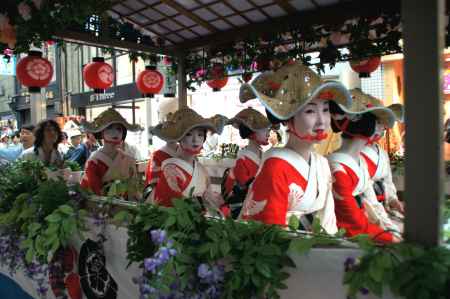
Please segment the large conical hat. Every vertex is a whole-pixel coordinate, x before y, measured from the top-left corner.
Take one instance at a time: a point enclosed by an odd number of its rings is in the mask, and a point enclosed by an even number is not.
[[[123,118],[119,112],[112,108],[110,108],[105,111],[101,113],[98,117],[95,118],[93,122],[87,122],[83,123],[83,126],[86,131],[92,133],[97,133],[102,131],[112,124],[120,124],[124,126],[127,130],[132,131],[137,131],[143,129],[138,125],[134,125],[130,124]]]
[[[355,88],[350,91],[353,99],[351,107],[345,107],[341,106],[342,110],[350,115],[357,115],[367,113],[371,113],[375,115],[379,121],[385,125],[386,127],[390,128],[394,125],[395,121],[403,121],[403,116],[404,112],[403,105],[399,104],[393,104],[389,106],[384,106],[382,102],[378,99],[368,94],[363,93],[360,88]]]
[[[276,71],[265,72],[253,80],[250,84],[246,83],[241,86],[240,91],[240,101],[245,102],[254,98],[258,98],[268,111],[280,120],[286,120],[292,117],[303,107],[314,98],[319,97],[332,100],[341,105],[347,107],[351,105],[351,96],[348,90],[340,83],[336,81],[323,81],[318,74],[317,74],[308,67],[298,62],[285,65]]]
[[[252,108],[247,108],[242,110],[231,119],[230,118],[229,124],[232,124],[235,128],[239,128],[239,125],[243,124],[251,130],[254,131],[271,127],[272,125],[268,119],[268,118],[258,111]]]
[[[154,127],[150,128],[151,133],[167,142],[178,142],[190,131],[195,128],[202,128],[209,129],[216,133],[221,133],[224,126],[228,121],[227,117],[217,114],[210,118],[204,118],[192,109],[185,107],[173,113],[169,113],[166,120]]]

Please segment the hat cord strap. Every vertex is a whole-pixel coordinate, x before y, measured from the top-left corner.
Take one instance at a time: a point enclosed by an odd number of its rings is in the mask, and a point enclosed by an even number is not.
[[[302,136],[295,130],[295,126],[292,126],[292,128],[289,128],[291,126],[288,126],[288,130],[286,131],[291,134],[300,140],[305,141],[319,141],[323,140],[327,138],[328,134],[324,132],[323,133],[319,133],[315,135],[307,134]]]

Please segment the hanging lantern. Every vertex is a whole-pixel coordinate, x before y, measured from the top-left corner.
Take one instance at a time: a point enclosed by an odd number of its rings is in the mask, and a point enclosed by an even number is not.
[[[95,93],[104,93],[105,89],[109,88],[112,84],[114,79],[114,73],[113,69],[110,64],[105,63],[103,57],[94,57],[92,62],[84,66],[83,71],[83,77],[86,84],[91,88],[93,88]]]
[[[366,78],[370,77],[370,73],[374,72],[378,67],[380,64],[381,60],[382,59],[378,56],[374,57],[371,57],[366,59],[350,61],[350,65],[353,70],[358,73],[360,78]]]
[[[225,76],[225,72],[222,64],[218,63],[215,63],[211,71],[211,76],[212,80],[208,80],[207,83],[213,90],[214,92],[219,91],[226,85],[228,81],[228,77]]]
[[[41,87],[47,86],[51,80],[53,75],[53,68],[50,62],[46,59],[42,57],[42,52],[38,51],[29,51],[28,56],[20,60],[18,64],[16,69],[17,77],[20,83],[28,88],[29,92],[40,92]]]
[[[159,93],[163,86],[164,82],[164,78],[160,72],[156,70],[156,66],[146,66],[144,71],[143,71],[138,75],[136,83],[138,90],[146,97],[153,98],[155,94]]]
[[[245,73],[243,74],[242,75],[242,79],[245,83],[249,82],[252,78],[252,73]]]

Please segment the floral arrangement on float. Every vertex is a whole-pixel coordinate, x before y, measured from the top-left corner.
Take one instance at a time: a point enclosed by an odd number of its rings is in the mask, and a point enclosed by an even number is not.
[[[179,199],[174,201],[174,208],[144,205],[116,214],[115,221],[128,224],[128,259],[130,263],[138,263],[142,269],[142,275],[134,278],[142,298],[280,298],[279,291],[288,287],[285,283],[290,274],[288,269],[296,266],[290,258],[291,254],[307,254],[314,246],[338,246],[345,243],[342,230],[334,236],[328,235],[321,227],[318,220],[313,222],[313,234],[304,234],[297,231],[299,221],[295,216],[290,219],[288,228],[267,225],[257,222],[241,222],[230,219],[205,218],[197,199]],[[367,236],[363,235],[345,241],[354,242],[363,254],[356,260],[350,256],[342,267],[345,272],[343,283],[348,286],[348,296],[355,299],[358,294],[372,293],[379,297],[389,288],[394,295],[408,299],[417,298],[417,294],[421,294],[420,298],[446,298],[450,287],[450,250],[444,247],[426,248],[414,244],[404,243],[380,246],[374,243]]]
[[[87,212],[81,208],[82,201],[86,198],[77,185],[67,186],[66,182],[61,179],[47,179],[48,172],[40,161],[19,161],[5,167],[0,170],[0,264],[8,269],[12,275],[22,269],[27,276],[35,282],[37,293],[44,298],[49,288],[48,274],[52,273],[51,264],[55,252],[68,245],[68,241],[76,234],[81,235],[83,231],[87,230],[85,223]]]
[[[450,285],[450,249],[443,247],[426,248],[414,244],[406,243],[378,246],[365,236],[348,239],[343,238],[344,230],[332,237],[324,232],[318,221],[313,221],[313,232],[308,234],[298,231],[299,219],[291,216],[288,227],[271,226],[256,222],[242,222],[229,219],[209,218],[205,217],[197,198],[175,199],[173,209],[147,204],[129,204],[118,213],[113,213],[112,197],[116,197],[127,188],[116,186],[116,194],[110,193],[111,197],[93,198],[79,190],[78,185],[67,186],[63,180],[48,180],[42,163],[35,161],[19,161],[0,170],[0,265],[8,267],[11,273],[23,271],[35,282],[37,291],[44,297],[52,282],[49,276],[59,269],[55,261],[65,249],[70,249],[69,240],[76,235],[82,235],[87,229],[85,202],[95,202],[96,206],[89,211],[94,215],[96,225],[103,226],[111,222],[128,227],[127,257],[129,264],[136,263],[141,266],[142,274],[133,279],[143,298],[159,298],[170,295],[175,298],[279,298],[279,291],[287,288],[286,282],[290,275],[289,268],[295,267],[290,254],[306,254],[315,246],[344,246],[347,241],[354,242],[363,253],[358,259],[348,258],[342,268],[345,274],[343,283],[347,285],[349,298],[369,292],[381,297],[385,289],[390,289],[394,295],[408,299],[419,298],[447,298]]]

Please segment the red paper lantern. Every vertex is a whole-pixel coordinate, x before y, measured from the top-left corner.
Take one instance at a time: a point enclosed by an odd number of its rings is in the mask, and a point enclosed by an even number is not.
[[[211,76],[212,80],[207,81],[208,86],[212,88],[214,92],[219,91],[226,85],[228,81],[228,77],[225,76],[225,72],[222,64],[216,63],[213,67],[211,71]]]
[[[53,75],[53,68],[50,62],[46,59],[42,57],[42,52],[38,51],[29,51],[28,56],[20,60],[18,64],[16,69],[17,77],[20,83],[28,88],[29,92],[40,92],[41,87],[47,86],[51,80]]]
[[[366,59],[350,61],[350,65],[353,70],[358,73],[360,78],[366,78],[370,77],[370,73],[371,73],[377,69],[380,64],[381,60],[381,58],[377,56],[378,57],[371,57]]]
[[[91,88],[93,88],[95,93],[104,93],[106,89],[112,85],[114,78],[114,73],[113,69],[110,64],[105,63],[103,57],[94,57],[92,62],[84,66],[83,71],[83,75],[85,83]]]
[[[245,73],[243,74],[242,75],[242,79],[245,83],[249,82],[252,78],[252,73]]]
[[[156,70],[156,66],[146,66],[144,71],[143,71],[138,75],[136,83],[138,90],[143,93],[144,97],[148,97],[153,98],[155,94],[159,93],[163,86],[164,82],[164,78],[160,72]]]

